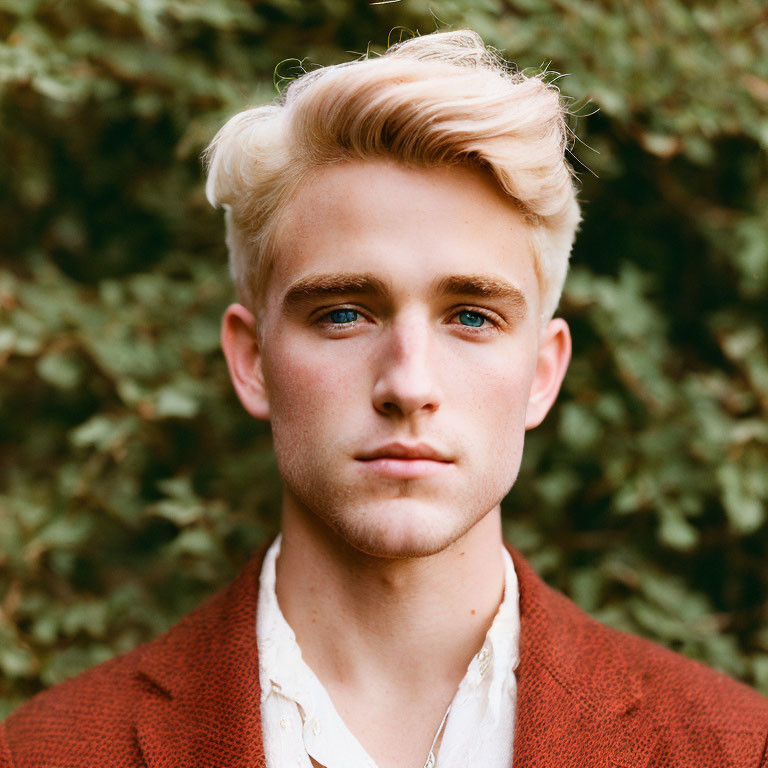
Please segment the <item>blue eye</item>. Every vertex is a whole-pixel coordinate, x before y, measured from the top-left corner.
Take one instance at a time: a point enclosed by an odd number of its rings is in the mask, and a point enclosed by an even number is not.
[[[458,313],[459,320],[462,325],[473,327],[481,327],[486,319],[484,316],[476,312],[465,310]]]
[[[329,312],[327,316],[332,323],[337,324],[345,324],[354,323],[359,317],[359,312],[349,309],[336,309]]]

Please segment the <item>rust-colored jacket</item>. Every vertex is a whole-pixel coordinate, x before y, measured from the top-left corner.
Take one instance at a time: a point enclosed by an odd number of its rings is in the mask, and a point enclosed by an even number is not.
[[[520,585],[521,636],[514,768],[767,768],[768,701],[747,687],[651,643],[604,627],[541,581],[520,554],[511,549]],[[261,555],[255,557],[230,585],[156,640],[96,667],[28,701],[0,725],[0,768],[256,768],[265,764],[262,742],[255,623]]]

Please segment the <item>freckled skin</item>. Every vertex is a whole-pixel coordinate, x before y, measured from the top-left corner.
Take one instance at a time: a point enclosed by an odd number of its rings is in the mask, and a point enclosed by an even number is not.
[[[564,342],[562,326],[542,330],[539,320],[539,292],[523,220],[486,172],[465,168],[409,169],[388,161],[331,164],[315,172],[294,197],[279,240],[279,255],[269,280],[262,320],[260,356],[256,362],[263,377],[263,405],[254,404],[238,390],[248,410],[271,421],[277,459],[284,486],[284,519],[305,517],[328,526],[356,551],[382,557],[403,558],[436,554],[458,540],[498,505],[517,477],[526,429],[540,422],[552,401],[552,363],[540,351]],[[372,273],[390,286],[388,296],[345,297],[321,303],[324,315],[312,307],[288,313],[281,302],[288,287],[310,274],[335,273]],[[367,471],[356,456],[392,441],[430,443],[454,461],[442,472],[414,479],[386,478]],[[500,277],[521,289],[528,306],[524,318],[515,317],[498,301],[437,296],[433,285],[442,276],[468,273]],[[331,328],[328,312],[340,306],[355,314],[333,314],[350,328]],[[510,318],[496,326],[472,313],[479,309]]]

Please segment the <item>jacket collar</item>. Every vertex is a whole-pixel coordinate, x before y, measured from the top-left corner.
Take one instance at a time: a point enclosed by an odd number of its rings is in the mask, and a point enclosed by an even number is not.
[[[265,768],[260,709],[260,691],[256,641],[256,613],[261,563],[266,550],[265,546],[255,554],[233,582],[144,649],[135,680],[142,690],[136,712],[136,736],[147,768],[188,768],[193,765],[208,768]]]
[[[601,625],[566,598],[546,585],[519,552],[507,545],[513,559],[520,586],[521,643],[517,679],[517,718],[514,743],[514,766],[538,766],[556,768],[593,768],[615,766],[642,768],[647,765],[658,737],[641,714],[642,684],[619,634]]]
[[[518,701],[513,765],[547,768],[595,768],[612,765],[633,768],[646,767],[655,741],[639,714],[641,684],[614,633],[601,626],[564,597],[545,585],[517,550],[508,546],[514,562],[520,589],[520,660],[517,670]],[[136,712],[136,737],[148,768],[186,768],[194,764],[210,768],[265,768],[261,723],[259,676],[255,632],[260,570],[266,546],[253,557],[233,583],[142,650],[135,681],[141,689]]]

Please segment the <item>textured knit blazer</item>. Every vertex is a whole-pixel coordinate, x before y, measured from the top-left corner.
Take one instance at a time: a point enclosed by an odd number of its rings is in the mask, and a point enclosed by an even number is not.
[[[546,586],[517,552],[511,549],[520,585],[521,636],[516,730],[514,740],[514,768],[767,768],[768,701],[742,684],[648,642],[604,627],[558,593]],[[0,725],[0,768],[255,768],[264,766],[255,629],[261,551],[231,584],[156,640],[89,670],[29,700]]]

